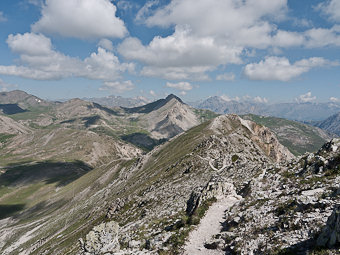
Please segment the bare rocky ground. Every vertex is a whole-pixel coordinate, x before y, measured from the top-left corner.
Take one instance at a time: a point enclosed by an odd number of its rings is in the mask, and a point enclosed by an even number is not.
[[[262,131],[251,122],[244,122],[235,116],[217,118],[209,127],[214,133],[200,143],[193,152],[198,154],[201,161],[205,166],[211,169],[210,179],[201,178],[192,181],[197,184],[201,182],[202,188],[196,187],[187,201],[186,215],[174,213],[182,208],[175,202],[178,197],[172,198],[166,195],[167,210],[160,204],[151,206],[151,211],[146,208],[146,215],[132,225],[136,224],[143,229],[143,239],[137,239],[140,234],[139,230],[125,226],[120,232],[122,236],[127,234],[129,239],[127,248],[121,249],[121,254],[133,254],[138,250],[146,254],[153,254],[157,252],[164,254],[338,254],[337,241],[328,241],[339,234],[331,222],[338,216],[333,216],[333,220],[328,220],[334,209],[339,203],[339,170],[340,140],[334,139],[328,143],[315,154],[307,154],[298,158],[292,158],[277,144],[271,149],[263,147],[262,151],[267,151],[278,163],[272,163],[264,158],[255,157],[250,160],[246,158],[248,154],[245,150],[250,144],[242,148],[238,147],[239,157],[234,163],[240,160],[237,164],[229,164],[222,158],[232,154],[232,149],[225,145],[234,143],[224,141],[228,137],[232,137],[238,133],[235,128],[237,121],[242,129],[248,132],[250,140],[259,141],[259,134],[270,133]],[[166,215],[169,220],[155,225],[145,223],[167,211],[172,213]],[[165,193],[161,193],[157,188],[150,188],[148,192],[144,193],[144,197],[156,199],[159,195],[164,200]],[[190,190],[190,185],[194,185],[188,181],[181,186],[182,192],[177,189],[175,183],[171,186],[182,196]],[[207,207],[206,201],[210,205],[202,216],[201,209]],[[264,135],[263,140],[268,139],[270,145],[276,143]],[[167,193],[175,194],[168,185]],[[201,217],[200,223],[195,222],[196,217]],[[220,153],[226,148],[229,154]],[[230,185],[238,192],[231,192]],[[323,239],[318,236],[323,231]],[[232,200],[230,196],[238,197]]]
[[[122,254],[234,254],[327,254],[337,254],[339,221],[338,205],[340,192],[339,187],[340,141],[335,139],[328,143],[315,154],[306,154],[296,159],[268,128],[234,115],[221,116],[197,126],[142,155],[141,150],[114,136],[120,132],[136,132],[136,123],[147,124],[153,110],[163,113],[159,122],[150,132],[167,135],[174,131],[173,124],[180,130],[189,128],[193,120],[192,109],[184,107],[169,97],[173,109],[162,109],[164,101],[151,106],[152,110],[143,108],[137,109],[132,120],[121,118],[122,110],[117,111],[79,100],[74,100],[59,106],[52,112],[35,113],[35,118],[31,119],[26,115],[16,116],[14,136],[5,137],[1,150],[2,168],[0,178],[0,208],[15,210],[12,215],[1,214],[0,249],[1,254]],[[104,122],[114,133],[102,130]],[[17,131],[21,126],[27,128],[27,133]]]
[[[225,216],[225,212],[231,208],[236,202],[239,202],[240,198],[236,198],[233,196],[229,195],[221,199],[214,203],[208,210],[200,222],[196,229],[193,230],[189,235],[188,239],[185,244],[184,249],[184,254],[187,255],[193,254],[202,255],[219,255],[224,254],[224,252],[216,249],[218,247],[211,247],[206,248],[205,245],[209,243],[213,237],[217,235],[221,232],[222,228],[222,223],[226,220]]]

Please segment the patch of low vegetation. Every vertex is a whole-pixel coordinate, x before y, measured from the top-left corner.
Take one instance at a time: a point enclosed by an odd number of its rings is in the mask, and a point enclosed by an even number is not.
[[[327,140],[321,136],[316,128],[299,122],[276,117],[264,116],[260,116],[252,114],[242,115],[243,118],[251,120],[259,124],[267,127],[271,129],[276,135],[281,144],[288,148],[295,156],[302,155],[307,152],[313,152],[318,150]],[[303,138],[303,141],[299,142],[298,140]]]
[[[7,116],[9,117],[16,121],[21,120],[32,120],[36,119],[42,115],[43,114],[47,114],[51,112],[52,108],[53,107],[39,106],[41,107],[36,107],[28,108],[26,111],[14,114]]]
[[[8,217],[13,215],[18,212],[24,209],[25,205],[23,204],[6,204],[4,205],[0,204],[0,220]]]
[[[215,113],[209,110],[199,109],[194,109],[194,113],[199,116],[199,117],[202,121],[203,122],[210,120],[220,115]]]
[[[148,134],[142,133],[134,133],[132,134],[121,136],[121,139],[139,147],[140,148],[146,151],[150,151],[151,150],[156,146],[161,144],[167,141],[166,139],[155,139],[151,138]]]
[[[277,207],[275,210],[276,215],[280,216],[281,215],[285,215],[293,213],[296,209],[298,205],[296,201],[293,199],[291,199],[287,201],[286,202],[279,205]]]
[[[0,133],[0,145],[3,144],[7,143],[10,139],[16,136],[17,135],[12,134]]]
[[[233,155],[232,158],[232,162],[236,162],[239,158],[239,156],[237,155]]]
[[[213,203],[217,201],[218,200],[214,197],[203,202],[202,205],[195,209],[194,213],[188,218],[187,224],[192,225],[197,225],[201,222],[200,221],[204,216],[206,212]]]

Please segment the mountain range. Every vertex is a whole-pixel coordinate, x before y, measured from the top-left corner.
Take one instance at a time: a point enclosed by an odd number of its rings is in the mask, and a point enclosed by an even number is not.
[[[194,107],[202,109],[207,109],[217,113],[224,114],[234,113],[239,115],[246,114],[253,114],[266,116],[270,116],[300,121],[321,121],[334,114],[340,112],[340,103],[329,102],[327,103],[313,103],[309,102],[303,103],[278,103],[274,104],[264,103],[260,103],[252,101],[246,101],[226,100],[218,96],[213,96],[205,100],[192,103],[190,104]]]
[[[129,108],[141,106],[147,104],[151,102],[150,100],[146,98],[141,96],[132,98],[126,98],[119,96],[117,96],[111,95],[106,97],[88,98],[82,98],[83,100],[92,102],[100,104],[107,107],[127,107],[125,108],[131,107]]]
[[[340,136],[340,112],[338,113],[333,115],[326,119],[326,120],[315,123],[313,124],[316,126],[323,129],[335,134],[339,136]]]
[[[49,102],[39,105],[25,97],[25,106],[19,97],[15,100],[1,99],[0,104],[10,103],[24,110],[16,113],[0,113],[0,254],[7,254],[170,254],[315,254],[319,251],[337,255],[339,216],[337,206],[339,199],[340,140],[316,127],[290,120],[248,114],[241,116],[234,114],[218,115],[211,111],[195,109],[174,95],[148,104],[131,108],[121,107],[109,107],[79,99],[74,99],[63,102]],[[9,95],[15,97],[19,91]]]

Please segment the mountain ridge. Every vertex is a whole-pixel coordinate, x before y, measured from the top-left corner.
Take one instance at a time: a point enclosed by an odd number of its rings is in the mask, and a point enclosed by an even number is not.
[[[304,124],[300,122],[274,117],[262,116],[250,114],[240,116],[245,119],[251,120],[261,125],[263,125],[271,129],[276,135],[281,143],[284,144],[295,156],[301,155],[307,152],[312,152],[317,150],[325,143],[329,141],[336,136],[328,132],[319,128]]]
[[[251,200],[247,193],[256,197],[249,204],[260,199],[262,193],[271,198],[271,193],[267,193],[265,178],[280,180],[286,176],[285,171],[301,164],[281,143],[273,132],[264,126],[232,114],[215,117],[211,112],[193,109],[175,96],[170,96],[150,106],[134,109],[132,113],[123,108],[108,108],[95,103],[74,99],[37,112],[33,108],[26,112],[4,116],[29,129],[29,133],[14,132],[0,147],[0,158],[3,163],[0,170],[0,210],[7,213],[0,213],[0,251],[5,254],[16,254],[19,250],[34,254],[98,254],[106,252],[128,254],[165,252],[165,254],[179,254],[184,246],[184,239],[204,215],[204,211],[214,200],[233,194]],[[146,152],[125,141],[121,136],[141,134],[159,139],[166,137],[165,141]],[[330,210],[330,203],[326,213],[318,213],[318,223],[323,223]],[[223,249],[233,247],[226,242],[230,239],[215,240]],[[237,212],[243,205],[236,202],[232,209]],[[318,167],[319,156],[309,156]],[[259,243],[246,248],[257,251]],[[281,195],[287,200],[291,199],[289,193]],[[21,175],[22,171],[30,175]]]
[[[26,109],[30,107],[43,106],[48,106],[51,104],[50,103],[44,100],[33,95],[27,93],[21,90],[12,90],[14,91],[6,92],[1,92],[0,95],[0,104],[15,104],[23,108],[24,109]]]
[[[314,125],[318,127],[333,133],[339,136],[340,136],[340,112],[337,113],[322,121],[315,124]]]
[[[319,121],[324,120],[325,116],[330,116],[340,111],[340,105],[333,102],[325,103],[312,103],[308,102],[304,103],[276,103],[272,104],[260,102],[248,101],[225,100],[219,96],[214,96],[202,101],[196,103],[192,103],[193,106],[199,108],[206,109],[222,114],[234,113],[239,115],[246,114],[253,114],[266,116],[270,116],[300,121]]]

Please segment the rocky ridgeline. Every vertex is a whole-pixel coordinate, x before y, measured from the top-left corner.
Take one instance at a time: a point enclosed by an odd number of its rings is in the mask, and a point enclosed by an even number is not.
[[[223,254],[303,254],[307,251],[311,252],[331,248],[330,254],[338,254],[335,248],[339,245],[340,159],[340,139],[334,139],[325,145],[315,154],[307,154],[289,162],[273,163],[279,159],[288,159],[290,155],[284,156],[284,149],[280,146],[274,146],[272,150],[259,150],[260,146],[253,142],[262,140],[275,143],[275,137],[268,138],[270,131],[258,129],[253,123],[243,123],[234,116],[219,118],[208,127],[215,132],[196,146],[192,153],[177,163],[183,170],[175,180],[179,181],[179,176],[190,175],[191,182],[187,179],[178,185],[165,180],[162,185],[150,187],[143,197],[157,201],[149,211],[145,206],[145,215],[121,228],[118,241],[123,244],[119,252],[110,254],[156,254],[161,251],[165,254],[182,253],[180,246],[184,244],[179,239],[193,229],[191,223],[206,204],[231,195],[243,198],[226,213],[226,219],[221,232],[203,244],[210,249],[217,249]],[[124,203],[120,200],[112,204],[111,215],[119,214]],[[130,209],[133,213],[144,207],[142,201],[136,207]],[[106,240],[107,233],[100,237],[95,237],[95,240]],[[86,254],[95,254],[89,247]],[[162,214],[164,220],[155,221]],[[240,139],[246,134],[247,140]],[[280,158],[272,153],[280,153]],[[197,169],[205,169],[204,174]],[[250,129],[244,134],[244,128]],[[207,171],[211,177],[207,180]],[[276,160],[271,162],[269,156]],[[85,242],[85,246],[89,243],[91,239]],[[232,142],[235,138],[239,143]],[[256,133],[253,129],[262,131]],[[201,165],[196,165],[199,160]]]
[[[335,248],[329,251],[329,254],[339,254],[335,247],[339,245],[339,215],[338,208],[340,201],[340,139],[334,139],[322,147],[318,153],[305,155],[280,168],[269,168],[258,178],[250,180],[244,184],[243,195],[244,199],[239,205],[232,208],[226,215],[227,219],[224,230],[221,234],[224,248],[228,254],[240,253],[245,254],[304,254],[308,251],[312,253],[324,248]],[[331,215],[326,225],[327,218]],[[315,246],[316,242],[320,247]]]
[[[6,185],[13,185],[2,174],[5,194],[2,199],[19,202],[26,206],[12,217],[1,219],[0,254],[87,254],[198,254],[187,252],[201,247],[214,253],[271,254],[289,252],[293,254],[315,249],[314,244],[318,244],[319,249],[334,249],[338,245],[339,199],[339,140],[334,140],[321,148],[319,152],[305,155],[297,159],[283,146],[268,128],[243,119],[236,115],[224,115],[198,125],[202,121],[213,116],[209,113],[192,109],[171,95],[166,99],[132,109],[109,109],[96,104],[77,100],[56,104],[45,112],[31,112],[37,117],[16,121],[2,116],[3,132],[7,133],[1,141],[5,159],[12,163],[26,159],[45,162],[42,166],[44,185],[38,189],[35,182],[10,188],[7,195]],[[127,131],[142,135],[146,130],[173,138],[144,155],[136,147],[114,137]],[[62,163],[74,159],[81,160],[92,169],[88,174],[78,162],[70,164]],[[75,181],[62,174],[70,169],[76,173]],[[202,235],[201,226],[206,226],[215,225]],[[48,177],[57,171],[61,179]],[[28,177],[23,178],[23,184],[32,177],[28,170]],[[50,160],[61,161],[55,166]],[[39,170],[34,176],[42,178]],[[186,241],[194,235],[194,242]],[[21,193],[28,196],[21,200]],[[220,221],[225,221],[221,230]],[[22,164],[30,169],[31,165]]]
[[[136,164],[130,168],[127,178],[139,172],[140,174],[134,185],[145,188],[138,190],[138,195],[131,195],[127,198],[114,201],[108,210],[108,219],[117,221],[121,226],[119,233],[119,241],[121,245],[120,254],[136,254],[140,252],[147,254],[153,254],[161,251],[166,254],[180,253],[186,237],[199,221],[211,203],[226,196],[247,197],[247,186],[254,191],[253,185],[260,186],[259,184],[270,169],[283,166],[288,159],[293,158],[292,154],[278,142],[276,138],[269,129],[257,125],[250,121],[246,121],[235,115],[228,115],[216,118],[193,139],[190,132],[180,136],[138,160]],[[154,168],[149,165],[160,161],[164,152],[165,157],[170,157],[171,144],[176,143],[177,139],[187,143],[197,139],[192,148],[185,154],[172,163],[164,168],[160,167]],[[153,177],[154,181],[144,187],[143,182]],[[190,141],[186,140],[186,136],[190,137]],[[174,153],[178,150],[176,146]]]

